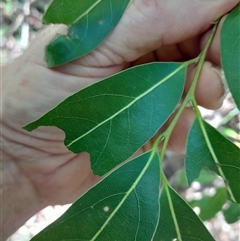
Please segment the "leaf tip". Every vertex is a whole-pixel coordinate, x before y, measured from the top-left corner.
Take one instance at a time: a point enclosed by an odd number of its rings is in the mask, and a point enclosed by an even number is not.
[[[34,130],[36,128],[32,125],[30,124],[32,123],[30,123],[26,125],[21,128],[23,129],[30,132]]]

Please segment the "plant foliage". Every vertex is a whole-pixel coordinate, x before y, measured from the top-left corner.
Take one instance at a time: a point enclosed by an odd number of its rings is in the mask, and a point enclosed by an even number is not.
[[[202,119],[194,95],[197,82],[208,50],[217,28],[217,22],[201,54],[195,59],[181,63],[153,63],[134,67],[119,73],[81,90],[64,100],[60,104],[40,118],[24,127],[27,130],[31,131],[40,126],[55,126],[63,130],[66,134],[65,145],[72,151],[76,153],[86,151],[90,153],[93,172],[99,175],[107,174],[103,180],[89,190],[72,205],[64,215],[31,240],[37,241],[46,240],[77,240],[81,241],[94,240],[115,241],[132,240],[146,241],[175,240],[182,241],[195,240],[210,241],[214,239],[209,233],[200,219],[186,202],[171,188],[162,168],[162,161],[171,133],[186,105],[190,103],[195,111],[197,117],[189,133],[185,163],[186,176],[189,183],[193,182],[199,175],[203,168],[209,169],[218,175],[224,180],[226,187],[218,190],[213,199],[206,198],[199,204],[203,210],[213,204],[215,208],[209,215],[203,214],[199,216],[205,219],[211,218],[221,209],[227,198],[234,203],[240,203],[240,149]],[[45,56],[49,67],[56,66],[80,57],[90,52],[98,46],[114,28],[120,19],[129,1],[107,0],[92,0],[79,2],[66,0],[54,0],[48,9],[44,17],[44,23],[62,23],[69,25],[67,34],[56,37],[46,48]],[[222,63],[229,88],[238,107],[240,106],[240,67],[240,4],[227,16],[221,31],[221,39]],[[151,150],[132,160],[124,162],[130,157],[144,144],[157,133],[158,130],[168,119],[174,110],[176,113],[169,126],[163,133],[156,135],[156,139]],[[190,89],[185,98],[181,100],[186,78],[186,68],[192,64],[197,64],[197,69]],[[239,210],[239,204],[232,204],[224,212],[229,223],[240,219],[232,210]],[[162,141],[162,148],[159,153],[158,146]]]
[[[50,126],[56,126],[61,129],[66,133],[65,145],[72,151],[76,153],[83,151],[88,151],[91,155],[92,168],[95,174],[103,175],[110,170],[128,158],[152,137],[165,122],[173,112],[179,101],[182,95],[186,76],[186,65],[177,63],[152,63],[132,68],[97,83],[69,97],[52,110],[38,120],[25,127],[29,131],[41,125]],[[171,86],[175,86],[174,90]]]
[[[227,81],[230,90],[237,106],[240,110],[240,85],[239,81],[240,71],[239,65],[240,66],[240,37],[240,9],[239,4],[227,17],[223,24],[221,35],[221,55],[222,65]]]
[[[33,238],[34,241],[43,240],[134,240],[151,240],[157,224],[159,215],[159,185],[160,181],[159,164],[158,154],[154,152],[148,152],[115,170],[107,176],[99,183],[91,189],[81,198],[77,200],[61,218],[48,227],[41,233]],[[118,181],[121,177],[121,182]]]
[[[213,237],[211,236],[202,222],[197,216],[191,208],[172,188],[167,185],[163,188],[161,195],[160,201],[161,207],[160,219],[158,224],[157,231],[154,236],[153,241],[179,240],[190,241],[198,240],[202,240],[214,241]]]
[[[70,61],[85,55],[90,52],[100,44],[109,34],[114,28],[120,19],[130,0],[95,0],[81,1],[81,4],[77,1],[61,0],[63,1],[53,0],[46,13],[43,19],[44,23],[62,23],[70,25],[67,34],[58,36],[46,47],[46,60],[49,67],[53,67]]]

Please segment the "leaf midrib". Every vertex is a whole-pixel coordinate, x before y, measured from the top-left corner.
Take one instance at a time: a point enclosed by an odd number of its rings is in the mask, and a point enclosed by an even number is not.
[[[122,206],[124,202],[136,187],[138,183],[139,183],[146,171],[150,165],[152,160],[153,160],[155,153],[156,155],[155,150],[151,150],[151,154],[145,166],[141,172],[138,177],[129,190],[123,198],[122,200],[113,211],[106,221],[104,223],[100,228],[98,232],[94,235],[92,239],[88,241],[94,241],[101,233],[110,221],[121,207]]]
[[[101,2],[103,1],[101,0],[97,0],[94,4],[90,6],[87,10],[78,17],[72,24],[74,24],[80,20],[80,19],[86,15],[94,8]]]
[[[129,108],[135,103],[144,97],[158,87],[169,79],[177,73],[183,68],[185,67],[185,64],[183,63],[174,71],[168,75],[160,81],[151,87],[151,88],[144,92],[127,105],[123,108],[118,111],[113,115],[109,117],[105,120],[100,123],[93,128],[88,131],[79,137],[72,141],[67,145],[66,145],[68,148],[75,143],[91,133],[92,132],[107,122],[113,119],[118,115],[122,113],[124,111]]]
[[[175,229],[177,236],[177,240],[179,241],[183,241],[182,238],[181,231],[180,233],[180,228],[178,222],[177,216],[175,215],[175,211],[174,206],[172,200],[171,193],[170,195],[169,188],[170,188],[167,183],[164,187],[164,189],[165,189],[168,202],[171,215],[172,215],[173,222],[175,227]]]
[[[207,131],[203,121],[201,115],[198,110],[197,115],[197,120],[200,126],[200,128],[202,132],[206,145],[209,150],[210,153],[219,173],[224,180],[227,180],[225,176],[224,170],[221,167],[222,164],[218,161],[218,158],[212,145]],[[234,195],[230,186],[228,185],[226,185],[227,190],[231,199],[235,202],[236,202]],[[193,103],[196,109],[197,104],[195,100]]]

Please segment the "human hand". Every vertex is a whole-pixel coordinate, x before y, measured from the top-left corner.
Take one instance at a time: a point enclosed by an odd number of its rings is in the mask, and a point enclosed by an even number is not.
[[[234,7],[239,2],[234,0],[211,1],[207,2],[184,0],[180,1],[134,0],[129,6],[116,28],[106,40],[94,51],[84,57],[53,69],[47,69],[43,59],[44,47],[57,32],[64,32],[65,28],[53,26],[49,27],[42,33],[22,56],[3,69],[3,90],[2,99],[3,111],[1,120],[3,128],[3,153],[4,157],[3,168],[3,183],[11,189],[6,189],[3,199],[4,205],[8,203],[9,207],[4,207],[3,214],[7,217],[5,227],[10,223],[17,211],[21,217],[20,221],[6,229],[6,237],[29,217],[42,208],[48,205],[61,204],[72,202],[88,188],[98,181],[99,177],[93,176],[90,167],[88,153],[72,154],[63,144],[64,135],[61,131],[54,128],[41,128],[31,133],[22,130],[21,126],[36,119],[74,92],[110,75],[114,74],[127,67],[142,63],[159,60],[164,61],[180,61],[195,57],[200,52],[201,44],[204,40],[205,33],[216,19]],[[220,106],[219,99],[223,95],[224,91],[220,78],[216,72],[206,63],[202,72],[196,95],[199,104],[209,108],[216,108]],[[194,115],[190,108],[186,110],[173,134],[171,145],[173,149],[180,151],[184,149],[187,132],[191,125]],[[218,41],[216,40],[208,60],[216,65],[220,65]],[[189,68],[186,90],[189,86],[191,78],[194,72],[194,68]],[[29,209],[29,202],[34,203]],[[14,198],[11,194],[15,190]],[[210,91],[211,95],[205,93]],[[29,210],[26,216],[27,207]]]

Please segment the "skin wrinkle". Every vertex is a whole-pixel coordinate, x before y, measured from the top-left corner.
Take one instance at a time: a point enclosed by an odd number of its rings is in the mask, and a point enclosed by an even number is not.
[[[75,160],[77,156],[75,155],[71,157],[65,162],[60,165],[55,169],[46,169],[46,170],[41,168],[41,165],[40,167],[36,169],[36,173],[30,175],[30,180],[32,175],[33,177],[34,175],[34,180],[36,180],[41,186],[41,183],[48,183],[48,179],[51,179],[54,174],[55,174],[64,167],[68,165],[71,162]],[[39,170],[40,172],[40,168],[44,173],[39,174],[37,171]],[[24,173],[24,170],[23,171]]]
[[[14,165],[14,167],[12,164],[11,168],[4,168],[7,164],[4,162],[2,173],[1,172],[3,182],[2,184],[5,190],[4,193],[7,194],[7,198],[10,197],[12,202],[15,202],[16,200],[15,196],[19,197],[18,198],[18,203],[20,203],[25,199],[23,193],[24,192],[26,193],[25,197],[28,197],[29,193],[35,193],[35,198],[36,199],[32,200],[31,207],[26,210],[24,210],[25,215],[23,215],[21,209],[18,209],[18,206],[13,206],[16,207],[12,209],[11,212],[15,214],[15,218],[14,222],[11,222],[10,225],[17,228],[18,224],[14,224],[16,220],[21,220],[26,218],[25,216],[29,218],[31,217],[32,210],[35,210],[35,212],[39,209],[37,208],[42,208],[47,204],[42,202],[41,196],[38,196],[36,189],[33,184],[30,183],[24,176],[20,174],[20,171],[18,167]],[[23,190],[20,188],[16,188],[17,192],[15,192],[13,197],[9,194],[12,193],[12,187],[11,183],[13,183],[15,187],[19,185],[19,187],[21,182],[25,183],[25,189]],[[3,219],[3,226],[8,225],[8,221],[7,219]],[[3,195],[2,198],[5,199],[6,195]],[[19,196],[18,193],[20,190],[21,194]],[[3,214],[5,212],[4,208],[3,210]],[[9,164],[10,162],[6,163]]]
[[[118,72],[122,69],[122,65],[114,65],[107,67],[100,68],[98,67],[90,67],[86,65],[86,66],[82,64],[79,67],[78,61],[74,61],[70,63],[69,62],[68,67],[63,66],[52,69],[54,71],[60,71],[65,74],[74,76],[79,77],[79,76],[81,72],[81,78],[84,77],[88,79],[93,78],[97,81],[97,80],[105,78],[107,76],[109,76]]]
[[[64,167],[68,167],[69,169],[69,165],[71,165],[75,164],[79,156],[75,156],[64,164],[58,167],[58,168],[51,172],[47,173],[43,175],[39,175],[36,179],[36,175],[33,179],[38,181],[38,186],[42,186],[45,187],[47,184],[47,188],[44,188],[43,187],[43,191],[39,191],[43,197],[46,194],[52,193],[53,197],[50,194],[50,197],[45,201],[51,205],[51,199],[54,199],[54,194],[56,190],[61,190],[62,188],[62,184],[60,183],[59,182],[58,186],[54,186],[54,181],[53,177],[57,174],[61,173]],[[97,176],[89,175],[91,172],[89,165],[84,165],[84,169],[86,170],[81,172],[81,181],[77,184],[83,192],[88,188],[101,179]],[[67,175],[69,176],[65,176],[65,183],[66,183],[73,178],[71,175]],[[65,202],[60,202],[56,204],[65,204]],[[66,193],[62,193],[62,195],[66,196],[65,198],[67,198]],[[74,201],[74,200],[75,199],[71,200]]]
[[[165,40],[167,45],[178,44],[183,40],[193,37],[201,37],[202,32],[208,29],[214,16],[219,16],[228,11],[239,1],[229,0],[218,0],[204,5],[188,0],[170,0],[166,1],[146,0],[137,0],[130,4],[120,22],[101,46],[90,54],[84,57],[73,65],[65,64],[65,74],[61,73],[61,68],[48,70],[44,61],[44,47],[55,35],[55,27],[51,26],[44,31],[44,37],[39,36],[36,42],[16,61],[10,65],[4,77],[7,83],[3,95],[4,118],[10,126],[20,129],[22,125],[34,120],[60,102],[65,95],[70,95],[79,88],[84,88],[88,85],[97,81],[97,78],[81,78],[82,66],[89,67],[85,72],[95,76],[109,75],[108,71],[117,72],[126,66],[131,65],[133,60],[137,62],[144,55],[148,62],[155,53],[147,52],[158,50],[163,43],[159,41]],[[29,211],[28,207],[30,202],[40,199],[44,200],[46,205],[60,203],[68,203],[79,197],[85,190],[98,181],[99,177],[93,176],[90,166],[89,155],[76,155],[75,159],[72,153],[68,155],[47,155],[30,148],[25,149],[26,159],[20,160],[18,154],[24,153],[24,146],[18,145],[14,149],[19,149],[8,162],[20,167],[23,172],[16,175],[25,176],[25,182],[16,176],[19,186],[17,191],[24,189],[26,185],[31,188],[31,182],[40,193],[40,197],[30,190],[28,197],[20,197],[25,199],[20,202],[11,202],[17,198],[6,194],[9,199],[4,201],[10,205],[5,205],[6,213],[4,218],[10,224],[4,227],[4,238],[9,235],[27,220],[29,213],[13,227],[11,223],[16,222],[16,218],[11,212],[16,204],[18,210],[24,213],[24,210]],[[48,133],[45,128],[32,132],[33,140],[26,136],[26,143],[38,148],[38,138],[44,137],[54,143],[45,142],[47,146],[51,146],[54,150],[58,147],[60,152],[65,152],[66,148],[63,144],[59,145],[59,136],[54,140],[52,132]],[[23,63],[25,67],[29,66],[28,71],[34,71],[34,74],[27,74],[27,82],[20,86],[19,79],[15,78],[12,74],[22,79],[24,72]],[[165,11],[157,16],[153,16],[156,12],[156,6],[151,10],[151,4],[163,4]],[[200,81],[206,84],[212,77],[211,71],[204,71]],[[204,89],[199,89],[195,92],[199,95],[199,102],[206,98],[204,94]],[[184,140],[178,139],[182,143],[175,143],[173,147],[181,150]],[[42,208],[40,204],[36,209],[30,210],[32,215]],[[208,100],[211,104],[216,102],[215,95]],[[43,172],[53,171],[53,174],[46,177]],[[17,133],[9,133],[16,138],[21,134]],[[190,128],[190,122],[185,122],[185,128]],[[15,190],[14,184],[9,194],[13,194]],[[141,150],[150,147],[150,141]],[[63,26],[59,26],[57,31],[63,30]],[[134,5],[139,5],[140,13]],[[215,86],[214,93],[220,89]],[[212,60],[213,56],[209,56],[208,61]],[[141,12],[146,13],[147,19]],[[214,85],[219,85],[217,80]],[[40,93],[45,93],[43,98]],[[40,181],[44,186],[39,186]],[[13,70],[18,68],[17,73]],[[116,64],[121,64],[115,68]],[[67,70],[71,73],[66,74]],[[192,18],[192,21],[186,21]],[[37,67],[32,69],[33,65]],[[106,71],[109,66],[112,67]],[[25,106],[27,110],[21,107]],[[34,134],[36,139],[34,143]],[[69,162],[72,157],[73,161]]]
[[[14,133],[18,133],[24,135],[24,136],[33,137],[39,140],[48,141],[56,141],[56,139],[60,139],[59,140],[58,142],[62,142],[64,138],[63,133],[60,129],[57,129],[57,127],[39,127],[37,131],[36,129],[35,133],[33,132],[29,132],[21,128],[17,128],[8,124],[4,121],[1,123],[6,127],[8,127],[4,129],[8,129],[14,132]],[[48,138],[43,136],[47,135],[42,131],[43,129],[48,131],[48,133],[51,132],[51,138],[50,139],[48,134]],[[39,135],[35,136],[36,132],[38,132]],[[14,137],[11,135],[10,135],[10,136]],[[8,138],[11,139],[11,138],[12,137]],[[54,139],[53,137],[54,135]],[[51,128],[51,131],[50,130]],[[59,138],[56,138],[57,137]]]
[[[4,154],[14,159],[15,157],[13,153],[16,153],[14,152],[18,151],[18,157],[19,161],[33,161],[33,165],[35,165],[35,161],[41,158],[43,159],[48,158],[57,158],[62,159],[64,156],[64,159],[68,159],[73,157],[77,155],[67,150],[64,152],[57,152],[57,148],[56,151],[47,151],[47,148],[43,148],[43,149],[32,146],[29,145],[16,142],[14,143],[10,143],[12,144],[7,146],[9,147],[5,147],[3,153]],[[29,157],[27,150],[29,151],[29,155],[32,151],[36,151],[35,156],[32,157],[32,156]],[[49,169],[50,162],[48,162],[48,167]],[[53,163],[53,167],[55,163],[55,161],[54,160]],[[18,146],[14,144],[19,144],[19,146]],[[23,153],[21,152],[23,149],[24,151]],[[59,164],[62,162],[58,162]]]
[[[139,25],[136,21],[136,15],[132,16],[131,14],[129,15],[127,9],[125,13],[125,18],[121,19],[119,25],[119,31],[125,32],[125,36],[119,36],[123,39],[123,43],[119,42],[119,41],[118,37],[114,37],[114,30],[113,32],[107,39],[105,43],[107,49],[108,47],[114,58],[115,59],[113,63],[117,64],[121,64],[125,62],[129,62],[129,59],[126,59],[125,56],[132,55],[136,55],[137,52],[138,54],[138,50],[136,51],[131,45],[131,37],[128,36],[136,35],[137,33],[138,32],[133,32],[137,30],[133,28],[130,32],[131,27],[129,26]],[[122,54],[119,53],[123,52],[122,53]]]
[[[127,33],[125,35],[124,44],[119,45],[119,41],[118,39],[113,37],[113,33],[111,34],[101,46],[87,56],[80,59],[80,63],[85,62],[90,62],[95,66],[98,65],[94,62],[92,63],[91,60],[94,61],[98,60],[99,56],[96,54],[102,49],[109,49],[109,53],[114,57],[110,58],[114,61],[110,63],[112,64],[113,63],[119,65],[123,64],[124,62],[128,62],[134,60],[133,58],[125,58],[124,55],[128,56],[131,51],[133,51],[131,55],[135,56],[138,55],[138,47],[136,49],[131,46],[131,42],[128,36],[130,36],[134,33],[130,32],[128,33],[129,25],[138,25],[135,20],[136,16],[128,16],[127,11],[126,12],[126,17],[120,21],[119,26],[120,31]],[[102,65],[99,66],[104,66],[109,65],[109,63],[100,61],[98,62]],[[142,47],[140,46],[139,46],[140,49]],[[121,54],[119,53],[124,52]]]
[[[16,128],[18,127],[9,124],[4,121],[2,123],[7,131],[12,131],[13,133],[17,133],[21,134],[30,138],[35,138],[39,140],[42,140],[47,141],[45,140],[51,141],[56,140],[56,137],[59,137],[59,142],[61,142],[63,141],[63,137],[64,133],[59,129],[56,127],[39,127],[35,132],[29,132],[21,128]],[[48,134],[42,132],[41,129],[44,130],[42,129],[46,130],[51,133],[51,135],[50,137],[54,137],[52,136],[55,135],[54,138],[50,139]],[[35,136],[36,132],[41,135],[39,135]],[[48,137],[43,137],[46,135]],[[10,139],[12,138],[10,137],[9,137]],[[11,137],[11,134],[10,135]]]
[[[139,36],[137,35],[141,35],[141,39],[137,39],[138,43],[134,42],[133,44],[130,38],[128,42],[125,38],[125,43],[128,48],[124,47],[124,45],[122,49],[127,49],[128,51],[127,53],[122,53],[121,56],[125,56],[124,55],[128,56],[128,58],[124,57],[122,57],[123,61],[128,62],[134,61],[138,58],[143,56],[148,52],[152,50],[152,46],[156,45],[154,43],[148,46],[149,45],[143,46],[145,47],[145,51],[144,52],[142,51],[143,47],[141,43],[145,41],[145,42],[147,41],[142,39],[147,38],[148,38],[148,29],[144,29],[144,32],[140,33],[139,32],[139,28],[133,28],[133,32],[135,29],[135,33],[131,32],[130,31],[129,36],[134,35]],[[128,24],[127,22],[126,25],[126,30],[128,26],[128,25],[139,26],[142,22],[143,21],[147,21],[147,19],[150,17],[142,12],[144,11],[140,11],[136,5],[133,6],[137,9],[136,10],[140,12],[141,16],[138,17],[129,15],[128,18],[130,19]],[[158,46],[161,46],[162,40],[161,38],[158,38],[156,42],[157,47]],[[159,36],[163,36],[160,33],[159,31]],[[129,53],[129,48],[132,52],[132,54],[130,51]],[[141,20],[145,18],[146,20]],[[120,49],[119,53],[121,51]],[[134,57],[137,56],[139,57]]]
[[[103,64],[107,66],[111,65],[111,63],[115,63],[114,64],[113,66],[117,65],[121,67],[122,66],[122,62],[119,62],[119,65],[114,55],[115,54],[114,51],[113,51],[108,48],[98,48],[95,53],[93,54],[93,58],[95,58],[96,63],[96,67],[104,65]],[[96,59],[94,55],[94,54],[98,57]]]
[[[33,136],[33,134],[29,135],[32,132],[28,132],[23,130],[20,132],[18,131],[22,129],[16,130],[17,129],[10,127],[12,126],[6,126],[9,128],[5,129],[5,134],[3,131],[2,135],[3,139],[3,143],[6,142],[4,150],[7,151],[8,154],[13,153],[13,149],[16,144],[20,145],[23,152],[26,152],[26,148],[29,148],[35,150],[40,152],[38,153],[53,154],[58,155],[69,154],[69,150],[64,146],[63,142],[64,136],[63,132],[58,129],[57,130],[60,135],[59,136],[59,140],[53,139],[46,138],[42,138],[39,136]],[[19,132],[20,136],[19,136],[12,134],[8,134],[8,132],[13,133]],[[62,144],[62,152],[59,152],[59,144]],[[51,146],[52,141],[54,141],[55,142],[55,146]]]
[[[129,53],[125,53],[124,50],[127,49],[132,49],[135,51],[135,54],[131,54],[130,52],[130,55],[135,56],[139,53],[138,48],[137,46],[136,48],[136,42],[133,44],[135,44],[133,49],[132,46],[131,45],[131,41],[126,41],[126,40],[122,42],[126,44],[122,45],[118,48],[118,45],[116,44],[113,45],[112,49],[116,49],[113,53],[113,56],[116,52],[117,49],[118,54],[118,56],[124,56],[124,55],[129,56]],[[113,38],[114,30],[113,33],[107,38],[106,43],[110,43],[119,42],[118,39]],[[191,37],[192,30],[190,30],[184,34],[182,34],[181,25],[180,28],[177,26],[176,25],[174,29],[178,29],[179,34],[181,33],[182,36],[186,35],[190,35]],[[126,21],[127,17],[124,18],[124,19],[120,21],[119,26],[120,24],[119,29],[121,28],[124,29],[124,24],[127,20]],[[156,44],[158,46],[160,46],[159,42],[162,42],[161,39],[159,39],[155,41],[157,42],[152,44],[151,44],[150,48]],[[169,38],[171,38],[171,37],[165,34],[163,37],[167,39],[163,41],[163,42],[164,45],[167,40],[169,43]],[[131,61],[135,59],[134,57],[127,58],[126,60],[125,56],[123,59],[123,61]],[[212,24],[209,24],[209,26],[203,28],[199,28],[202,30],[199,32],[202,32],[206,30]],[[170,31],[166,31],[166,29],[173,29],[171,28],[166,27],[165,31],[168,35]],[[109,46],[110,45],[106,46],[105,43],[99,48],[103,47],[104,48]],[[144,36],[147,36],[147,33],[142,33],[144,39]],[[82,61],[85,61],[87,57],[89,57],[90,56],[86,56],[86,58],[83,58]],[[183,17],[189,14],[182,14]],[[201,16],[201,13],[198,13],[199,17]],[[126,17],[128,13],[128,11],[129,9],[126,12]],[[194,29],[194,32],[198,31],[196,30],[198,29]],[[213,21],[212,20],[209,19],[209,22]],[[126,48],[124,45],[125,45],[129,48]],[[134,3],[138,2],[139,1],[135,1]],[[130,33],[130,37],[131,35],[133,33]],[[164,18],[164,13],[163,16],[162,18]],[[159,35],[162,36],[162,35],[160,33]],[[193,7],[195,6],[193,3]],[[132,4],[131,6],[128,8],[132,7]],[[145,50],[146,52],[149,50]],[[188,21],[188,19],[185,20]],[[170,23],[172,22],[170,21],[169,21]],[[141,48],[141,46],[138,47]],[[205,6],[207,5],[202,5]],[[130,24],[131,26],[131,21]],[[111,49],[111,44],[110,47]]]
[[[60,166],[57,168],[59,169],[67,165],[70,161],[75,159],[76,158],[78,157],[75,154],[67,152],[67,153],[64,154],[67,156],[69,156],[69,161],[66,163],[64,163]],[[61,153],[56,154],[58,155],[53,155],[50,153],[52,157],[58,157],[62,158],[62,157]],[[20,168],[21,166],[24,167],[26,163],[26,159],[19,167]],[[25,150],[24,152],[26,152],[26,149],[24,147],[24,145],[22,145],[23,150]],[[12,148],[10,148],[10,154],[9,152],[10,156],[12,152]],[[42,164],[40,164],[41,170],[42,168]],[[39,153],[44,153],[41,151],[39,151]],[[49,159],[49,156],[50,155],[46,155],[46,157],[48,156]],[[34,178],[36,178],[36,175],[34,175]],[[22,157],[24,161],[24,159],[26,158]],[[21,171],[24,172],[24,169]],[[53,168],[54,172],[56,171]],[[87,173],[86,176],[88,176]],[[31,160],[32,161],[35,159]],[[38,172],[37,169],[36,171]],[[80,154],[79,156],[81,156]],[[52,171],[51,173],[53,173]],[[32,150],[32,147],[31,148]],[[48,167],[49,169],[49,166]],[[44,179],[45,181],[45,178]]]
[[[22,150],[20,149],[23,148],[24,150],[24,152],[25,154],[27,149],[32,149],[30,150],[36,151],[40,154],[41,153],[46,155],[44,156],[53,155],[51,156],[55,155],[58,156],[67,154],[68,155],[69,155],[69,151],[67,150],[64,152],[60,152],[59,153],[58,148],[53,148],[55,149],[54,152],[51,148],[51,150],[48,150],[47,146],[43,146],[39,147],[38,148],[32,145],[28,144],[24,144],[18,141],[14,141],[9,139],[5,137],[6,142],[7,141],[11,141],[12,142],[7,144],[9,145],[5,145],[4,148],[5,151],[3,151],[14,159],[13,150],[16,150],[14,147],[14,145],[15,147],[18,143],[19,147],[17,150]],[[24,157],[20,157],[20,155],[18,155],[19,159],[25,159]],[[27,156],[27,154],[24,155]],[[21,152],[18,153],[20,154]],[[35,158],[34,156],[33,159]]]
[[[126,48],[127,47],[123,46],[114,43],[115,41],[113,37],[112,36],[113,41],[109,41],[110,35],[97,49],[86,56],[77,60],[80,65],[84,64],[85,62],[85,66],[98,67],[104,67],[115,66],[117,65],[122,66],[123,65],[125,61],[123,57],[118,54],[118,50],[117,52],[116,49],[122,50]],[[108,56],[102,55],[103,54],[101,49],[105,49],[104,50],[106,54],[106,50]],[[105,59],[101,59],[101,56],[105,57],[103,58]],[[109,55],[113,55],[110,58]]]
[[[70,162],[75,161],[76,158],[78,158],[78,156],[73,156],[73,157],[69,159],[66,163],[64,163],[56,169],[55,170],[46,172],[43,176],[43,174],[39,175],[39,178],[37,178],[36,174],[33,173],[32,178],[33,176],[35,181],[38,180],[38,185],[36,186],[40,186],[45,184],[49,185],[48,178],[46,177],[49,177],[51,179],[54,174],[55,173],[59,172],[62,168],[70,163]],[[87,173],[89,172],[82,172],[82,174],[85,173],[84,177],[83,175],[82,178],[82,182],[78,184],[82,187],[83,191],[84,190],[89,186],[97,182],[95,181],[100,179],[99,178],[98,176],[92,176]],[[43,194],[35,186],[35,190],[38,190],[37,192],[40,198]],[[24,174],[24,169],[21,168],[21,166],[25,166],[24,162],[23,165],[18,166],[20,172],[20,169]],[[44,192],[48,193],[51,190],[48,190],[44,189]],[[49,200],[45,200],[44,203],[49,203]],[[32,179],[30,175],[29,177],[29,181],[33,180]],[[56,190],[56,187],[53,187],[54,190]],[[88,168],[90,172],[92,171],[90,170],[92,169]],[[88,165],[85,165],[85,169],[87,166]],[[38,173],[37,169],[36,172],[37,173]],[[64,203],[60,203],[58,204],[62,204]],[[18,176],[16,175],[15,175],[13,176]],[[54,193],[53,190],[52,193]],[[49,189],[51,189],[50,187]]]

